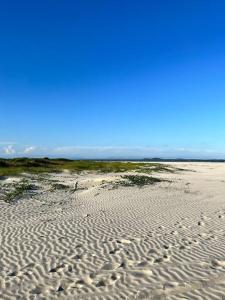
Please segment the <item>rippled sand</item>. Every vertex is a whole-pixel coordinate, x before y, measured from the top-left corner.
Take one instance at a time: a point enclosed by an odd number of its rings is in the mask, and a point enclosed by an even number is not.
[[[224,299],[225,291],[225,164],[213,163],[181,163],[176,165],[187,170],[173,174],[167,173],[156,176],[170,180],[141,188],[133,187],[122,187],[114,188],[112,182],[119,178],[119,174],[88,174],[74,175],[67,173],[49,175],[43,178],[32,176],[28,178],[37,188],[33,194],[28,195],[14,204],[8,204],[0,200],[0,299],[135,299]],[[68,189],[51,189],[52,181],[68,185]],[[12,182],[11,178],[0,180],[0,189]]]

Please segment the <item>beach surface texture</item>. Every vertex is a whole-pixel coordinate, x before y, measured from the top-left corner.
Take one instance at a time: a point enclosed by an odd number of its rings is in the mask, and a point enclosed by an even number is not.
[[[159,181],[136,183],[131,176],[140,176],[141,172],[109,173],[87,172],[74,173],[66,171],[59,173],[2,177],[0,183],[0,300],[53,299],[83,299],[87,300],[98,299],[160,299],[218,300],[225,299],[225,163],[189,163],[169,163],[173,167],[179,170],[175,172],[162,172],[152,175]]]

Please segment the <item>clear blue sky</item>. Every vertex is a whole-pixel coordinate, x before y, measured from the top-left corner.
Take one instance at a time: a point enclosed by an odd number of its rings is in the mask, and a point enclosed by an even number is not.
[[[8,0],[0,2],[0,156],[36,155],[87,157],[149,157],[153,156],[174,157],[225,157],[225,1],[197,0],[145,0],[113,0],[38,1]]]

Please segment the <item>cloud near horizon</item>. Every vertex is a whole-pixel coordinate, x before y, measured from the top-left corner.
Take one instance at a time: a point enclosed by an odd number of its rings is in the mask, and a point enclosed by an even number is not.
[[[4,154],[5,153],[7,155],[11,155],[16,153],[16,151],[13,147],[12,145],[7,145],[9,146],[3,147]]]
[[[28,146],[30,147],[26,147],[24,150],[24,153],[27,154],[33,153],[37,148],[36,146]]]
[[[45,156],[54,157],[65,157],[77,159],[94,159],[94,158],[98,159],[129,158],[133,159],[138,158],[151,158],[155,157],[168,158],[191,158],[214,159],[212,158],[225,159],[225,152],[221,151],[217,151],[213,149],[197,149],[181,147],[177,148],[167,146],[167,145],[159,147],[147,146],[64,146],[52,148],[48,147],[40,147],[32,145],[28,146],[18,146],[8,145],[0,149],[0,156],[5,157],[19,157],[23,156],[34,157],[41,157]]]

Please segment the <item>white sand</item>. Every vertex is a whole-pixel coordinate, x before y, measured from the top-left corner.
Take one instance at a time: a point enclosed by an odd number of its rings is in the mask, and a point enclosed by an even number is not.
[[[193,171],[184,171],[174,174],[164,173],[159,176],[173,181],[140,188],[132,187],[121,187],[113,190],[107,181],[101,186],[102,180],[111,181],[119,177],[115,174],[103,175],[71,175],[67,173],[50,175],[46,179],[54,179],[67,184],[74,188],[77,181],[80,189],[74,192],[61,190],[51,192],[47,182],[32,181],[40,188],[33,197],[27,196],[12,206],[0,200],[0,299],[147,299],[224,299],[225,291],[225,164],[213,163],[178,163],[177,167],[186,168]],[[1,179],[1,187],[6,183]]]

